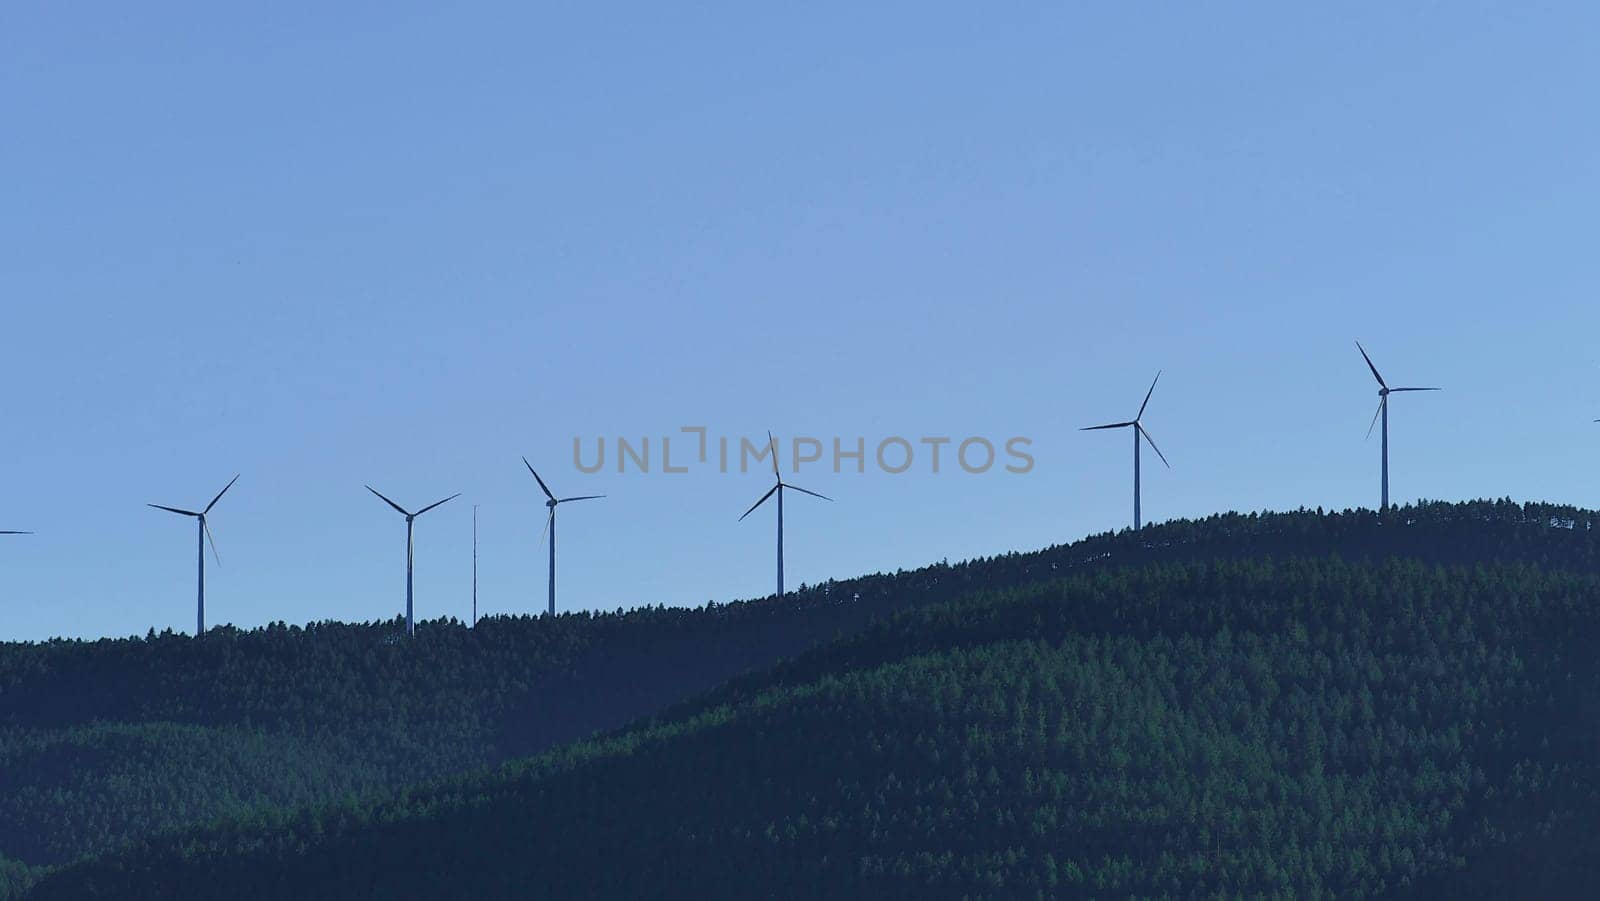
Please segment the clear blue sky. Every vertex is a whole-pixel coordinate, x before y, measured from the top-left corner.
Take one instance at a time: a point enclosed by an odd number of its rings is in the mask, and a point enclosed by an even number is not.
[[[694,424],[724,435],[1030,436],[1037,464],[1028,475],[810,471],[794,480],[838,501],[793,497],[787,509],[789,584],[1064,542],[1129,521],[1129,442],[1077,427],[1131,416],[1156,368],[1167,370],[1146,421],[1175,467],[1146,469],[1145,516],[1153,520],[1224,510],[1376,504],[1378,443],[1362,440],[1377,397],[1351,341],[1361,337],[1393,383],[1444,385],[1446,392],[1395,399],[1393,456],[1396,499],[1502,496],[1600,505],[1597,212],[1600,208],[1600,16],[1590,4],[926,4],[677,4],[148,3],[9,4],[0,11],[0,526],[39,533],[0,541],[0,636],[31,639],[193,628],[192,527],[144,504],[201,505],[237,471],[244,475],[212,517],[224,564],[210,573],[212,623],[388,618],[403,607],[403,520],[361,489],[365,481],[411,506],[466,493],[418,522],[418,616],[469,615],[472,503],[481,504],[481,604],[485,613],[539,611],[545,602],[540,497],[517,458],[528,454],[560,493],[611,495],[562,513],[562,606],[605,608],[752,597],[771,591],[772,512],[734,521],[769,485],[760,474],[580,474],[571,463],[573,436],[658,436]]]

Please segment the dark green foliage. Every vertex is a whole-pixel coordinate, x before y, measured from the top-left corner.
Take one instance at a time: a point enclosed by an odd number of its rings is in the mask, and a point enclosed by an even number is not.
[[[1527,884],[1534,869],[1551,875],[1544,897],[1589,875],[1595,805],[1596,691],[1589,665],[1600,549],[1594,513],[1563,507],[1484,502],[1371,512],[1228,515],[1103,536],[1043,551],[821,584],[776,601],[529,619],[425,623],[408,643],[394,623],[217,630],[204,636],[0,646],[0,852],[32,864],[68,864],[36,894],[423,896],[540,894],[1039,896],[1282,892],[1366,895]],[[0,886],[39,875],[0,863]],[[489,773],[485,768],[555,747],[551,754]],[[579,740],[651,716],[628,731]]]
[[[496,618],[470,630],[451,622],[422,623],[416,641],[397,640],[396,623],[214,630],[199,640],[168,634],[143,639],[0,646],[0,846],[6,853],[36,865],[65,862],[153,831],[206,821],[263,805],[292,806],[385,790],[522,756],[654,712],[741,672],[834,634],[838,620],[819,617],[814,629],[798,607],[776,613],[753,604],[702,611],[643,609],[624,615],[571,615],[550,619]]]
[[[990,593],[910,613],[716,692],[657,721],[488,774],[459,778],[374,805],[332,806],[167,837],[60,872],[36,890],[39,898],[109,895],[271,897],[1084,897],[1252,895],[1346,897],[1417,893],[1476,861],[1513,860],[1597,825],[1596,767],[1600,580],[1518,566],[1443,569],[1410,562],[1291,561],[1161,565]],[[1467,890],[1517,894],[1526,862]],[[1582,862],[1547,894],[1577,891],[1597,875]]]
[[[16,897],[22,897],[33,883],[35,875],[32,870],[20,863],[0,856],[0,899],[6,899]]]
[[[244,814],[266,799],[286,804],[302,804],[383,784],[383,772],[362,765],[364,755],[342,757],[334,742],[303,742],[286,735],[230,726],[208,728],[170,723],[94,725],[38,732],[14,730],[0,744],[0,821],[10,826],[8,851],[28,860],[54,861],[74,858],[86,836],[111,844],[118,839],[211,819],[222,814]]]

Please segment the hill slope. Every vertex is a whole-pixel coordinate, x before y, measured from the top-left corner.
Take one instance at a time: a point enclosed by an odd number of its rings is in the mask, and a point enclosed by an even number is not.
[[[1185,561],[1335,555],[1357,562],[1398,556],[1439,563],[1522,562],[1578,574],[1600,574],[1596,514],[1568,507],[1482,502],[1427,505],[1385,513],[1227,515],[1092,538],[1035,552],[832,582],[773,599],[686,610],[647,608],[624,614],[492,619],[472,631],[452,622],[423,623],[415,643],[396,642],[396,623],[216,630],[198,640],[170,635],[118,641],[0,644],[0,854],[36,865],[60,865],[155,834],[275,807],[296,808],[360,796],[382,797],[404,787],[534,754],[660,712],[743,673],[752,673],[835,637],[854,635],[875,620],[982,592],[1027,589],[1066,575]]]
[[[633,728],[493,772],[404,793],[384,803],[276,814],[171,836],[61,871],[36,889],[38,899],[133,894],[143,897],[1070,897],[1225,893],[1372,896],[1465,886],[1485,893],[1577,894],[1600,870],[1552,868],[1574,856],[1571,837],[1593,835],[1600,798],[1593,751],[1600,745],[1599,579],[1515,565],[1467,568],[1301,560],[1153,565],[992,592],[909,612]]]

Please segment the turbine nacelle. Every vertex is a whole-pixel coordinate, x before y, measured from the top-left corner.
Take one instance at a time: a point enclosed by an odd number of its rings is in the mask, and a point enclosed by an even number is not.
[[[240,476],[238,474],[200,511],[196,511],[156,504],[147,504],[147,506],[198,520],[201,531],[210,545],[216,562],[220,565],[220,559],[207,520],[207,516],[227,492],[237,481]]]
[[[1106,430],[1125,428],[1132,428],[1147,442],[1166,466],[1171,468],[1169,463],[1146,429],[1142,424],[1142,416],[1146,410],[1161,375],[1159,370],[1136,415],[1133,420],[1118,422],[1090,427],[1081,428],[1080,431]]]
[[[1434,387],[1410,387],[1392,388],[1388,386],[1362,345],[1357,341],[1358,348],[1375,379],[1380,386],[1377,393],[1380,398],[1380,403],[1369,426],[1367,436],[1370,440],[1371,435],[1387,406],[1387,399],[1392,393],[1413,392],[1428,392],[1442,390]]]

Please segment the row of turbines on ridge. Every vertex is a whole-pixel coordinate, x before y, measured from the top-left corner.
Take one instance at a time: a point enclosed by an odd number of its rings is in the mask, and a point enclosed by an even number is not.
[[[1358,349],[1379,386],[1379,404],[1367,434],[1369,439],[1380,418],[1382,422],[1381,509],[1386,509],[1390,504],[1388,451],[1389,443],[1389,398],[1392,394],[1406,392],[1428,392],[1442,390],[1434,387],[1389,387],[1364,348],[1357,342]],[[1147,442],[1166,466],[1170,465],[1142,423],[1143,416],[1160,376],[1158,372],[1134,420],[1087,427],[1081,431],[1111,430],[1125,428],[1131,429],[1133,438],[1134,482],[1133,511],[1135,529],[1142,528],[1141,505],[1141,440]]]
[[[213,558],[221,563],[208,522],[208,516],[241,476],[236,475],[200,511],[155,503],[146,506],[196,520],[197,530],[197,584],[196,635],[206,632],[205,579],[205,550],[209,542]],[[561,504],[605,498],[605,495],[556,497],[525,456],[522,461],[546,497],[547,519],[540,538],[542,544],[548,536],[548,613],[553,616],[556,610],[556,511]],[[406,526],[406,632],[409,637],[415,635],[414,596],[414,526],[418,517],[460,496],[456,493],[412,512],[367,484],[367,490],[405,518]],[[776,484],[738,519],[742,521],[773,496],[777,495],[777,590],[779,597],[784,594],[783,569],[783,491],[792,490],[826,500],[833,500],[818,493],[783,481],[779,469],[776,440],[768,433]],[[473,585],[474,605],[473,618],[476,622],[476,515],[474,515],[474,570]],[[30,531],[0,530],[0,535],[32,535]]]
[[[1087,427],[1081,431],[1130,429],[1133,437],[1133,528],[1142,529],[1141,498],[1141,445],[1147,442],[1167,467],[1171,466],[1143,424],[1143,417],[1161,375],[1158,371],[1135,417],[1131,420]],[[238,479],[237,474],[205,507],[198,511],[157,504],[147,506],[197,520],[197,634],[205,632],[205,547],[210,542],[213,557],[221,563],[206,518]],[[1368,438],[1381,420],[1382,426],[1381,479],[1381,510],[1389,507],[1389,400],[1392,393],[1441,391],[1436,387],[1390,387],[1359,341],[1356,345],[1378,385],[1379,404],[1367,434]],[[775,496],[777,513],[777,597],[784,595],[783,507],[785,491],[794,491],[825,500],[833,499],[783,480],[779,469],[777,443],[769,431],[775,484],[738,518],[742,521]],[[605,498],[605,494],[558,498],[524,457],[524,464],[546,497],[547,517],[540,541],[548,537],[548,614],[556,613],[556,511],[560,504]],[[412,512],[368,485],[366,489],[406,518],[406,633],[415,634],[413,575],[414,567],[414,522],[420,516],[460,496],[459,492]],[[474,516],[474,622],[476,618],[476,520]],[[30,531],[0,530],[0,535],[31,535]]]

